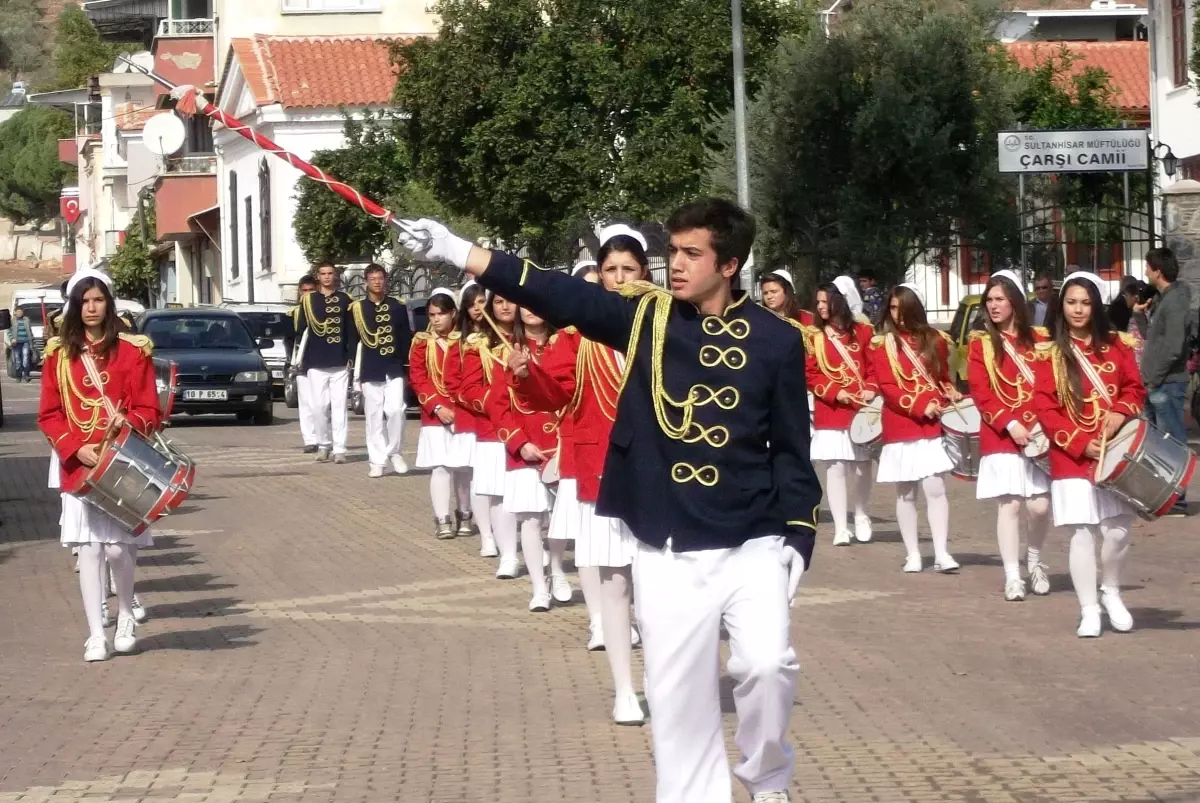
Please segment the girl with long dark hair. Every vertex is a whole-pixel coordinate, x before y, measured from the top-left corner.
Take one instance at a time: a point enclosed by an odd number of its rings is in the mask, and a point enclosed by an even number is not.
[[[38,424],[59,457],[62,498],[61,540],[64,546],[79,548],[79,582],[89,633],[85,646],[84,661],[103,661],[110,657],[112,649],[125,654],[136,649],[136,623],[133,592],[137,549],[153,544],[149,531],[135,537],[111,516],[90,505],[77,495],[90,470],[98,464],[104,439],[128,426],[149,437],[161,424],[150,339],[121,331],[108,278],[96,271],[87,269],[77,272],[69,283],[60,336],[52,338],[46,346]],[[111,647],[105,634],[102,607],[105,596],[105,558],[112,572],[118,597],[118,615],[115,635]]]
[[[1031,327],[1028,304],[1018,276],[1007,269],[993,274],[984,289],[984,330],[972,333],[968,351],[968,379],[970,394],[981,414],[980,461],[976,487],[977,499],[997,499],[997,540],[1005,575],[1004,596],[1007,601],[1023,600],[1027,589],[1021,576],[1019,556],[1022,507],[1028,524],[1026,562],[1031,590],[1040,596],[1049,593],[1049,578],[1040,556],[1049,528],[1049,478],[1024,452],[1038,425],[1034,402],[1034,366],[1037,361],[1036,344],[1048,339],[1045,330]]]
[[[1131,542],[1132,510],[1122,499],[1095,484],[1097,461],[1102,459],[1106,444],[1130,418],[1139,415],[1144,407],[1146,395],[1131,347],[1110,328],[1103,304],[1104,283],[1095,274],[1079,271],[1068,276],[1055,300],[1053,342],[1041,345],[1035,372],[1035,411],[1050,440],[1050,494],[1055,526],[1072,529],[1069,556],[1070,575],[1081,607],[1078,637],[1098,637],[1102,629],[1101,606],[1115,631],[1126,632],[1133,628],[1133,619],[1120,597],[1120,580]],[[1100,541],[1100,593],[1097,599],[1096,540]]]
[[[794,320],[806,325],[813,324],[813,316],[810,311],[802,308],[797,299],[794,283],[789,271],[778,269],[762,274],[759,279],[759,285],[764,307],[783,318]]]
[[[854,536],[864,544],[872,538],[871,520],[867,511],[872,483],[872,465],[869,451],[850,440],[850,426],[857,412],[876,397],[879,389],[875,380],[873,363],[868,357],[872,335],[871,327],[855,320],[845,297],[837,286],[831,283],[821,285],[817,291],[817,324],[809,335],[807,363],[807,379],[814,401],[811,459],[827,463],[825,490],[835,529],[833,543],[837,546],[850,545],[851,536],[848,524],[847,477],[853,476],[855,523]]]
[[[949,507],[943,475],[954,467],[943,446],[940,419],[946,405],[962,398],[954,388],[949,375],[949,337],[928,325],[924,305],[916,288],[902,284],[891,291],[871,351],[875,376],[884,399],[882,418],[883,444],[876,481],[897,484],[897,521],[906,550],[905,572],[922,572],[923,565],[918,538],[918,517],[916,501],[918,486],[923,490],[935,555],[933,569],[939,572],[955,571],[960,567],[948,550],[949,528]]]

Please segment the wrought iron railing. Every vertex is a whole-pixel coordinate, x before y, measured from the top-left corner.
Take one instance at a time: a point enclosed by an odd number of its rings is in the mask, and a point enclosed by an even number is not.
[[[215,31],[215,23],[213,19],[167,19],[161,21],[159,27],[157,36],[161,38],[176,37],[207,36],[213,35]]]
[[[191,155],[187,156],[169,157],[166,161],[166,174],[190,174],[211,175],[216,173],[217,163],[215,155]]]

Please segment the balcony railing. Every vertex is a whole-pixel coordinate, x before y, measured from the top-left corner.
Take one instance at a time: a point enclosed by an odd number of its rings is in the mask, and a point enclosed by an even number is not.
[[[165,19],[160,22],[157,36],[161,38],[212,36],[215,31],[215,23],[213,19]]]
[[[166,161],[165,170],[166,174],[193,175],[215,175],[217,168],[216,155],[190,155],[186,156],[169,157]]]

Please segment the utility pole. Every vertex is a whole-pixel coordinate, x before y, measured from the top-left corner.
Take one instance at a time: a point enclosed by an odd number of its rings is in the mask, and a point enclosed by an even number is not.
[[[735,149],[738,201],[740,206],[748,212],[751,208],[746,120],[745,74],[744,57],[744,38],[741,7],[741,0],[731,0],[733,69],[734,73],[734,101]],[[749,293],[754,289],[751,263],[753,259],[753,255],[740,270],[740,281],[742,289]]]

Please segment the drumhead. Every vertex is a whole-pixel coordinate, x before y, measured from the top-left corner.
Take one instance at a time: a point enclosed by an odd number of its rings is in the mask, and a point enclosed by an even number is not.
[[[941,421],[943,428],[949,431],[964,434],[979,434],[982,422],[981,415],[975,403],[971,399],[965,398],[958,402],[956,407],[949,408],[941,415]]]
[[[1127,422],[1108,442],[1099,474],[1102,482],[1111,477],[1129,453],[1137,448],[1148,424],[1139,418]]]
[[[877,396],[866,406],[857,412],[852,420],[849,433],[852,442],[859,445],[869,445],[882,437],[882,412],[883,402],[882,397]]]

